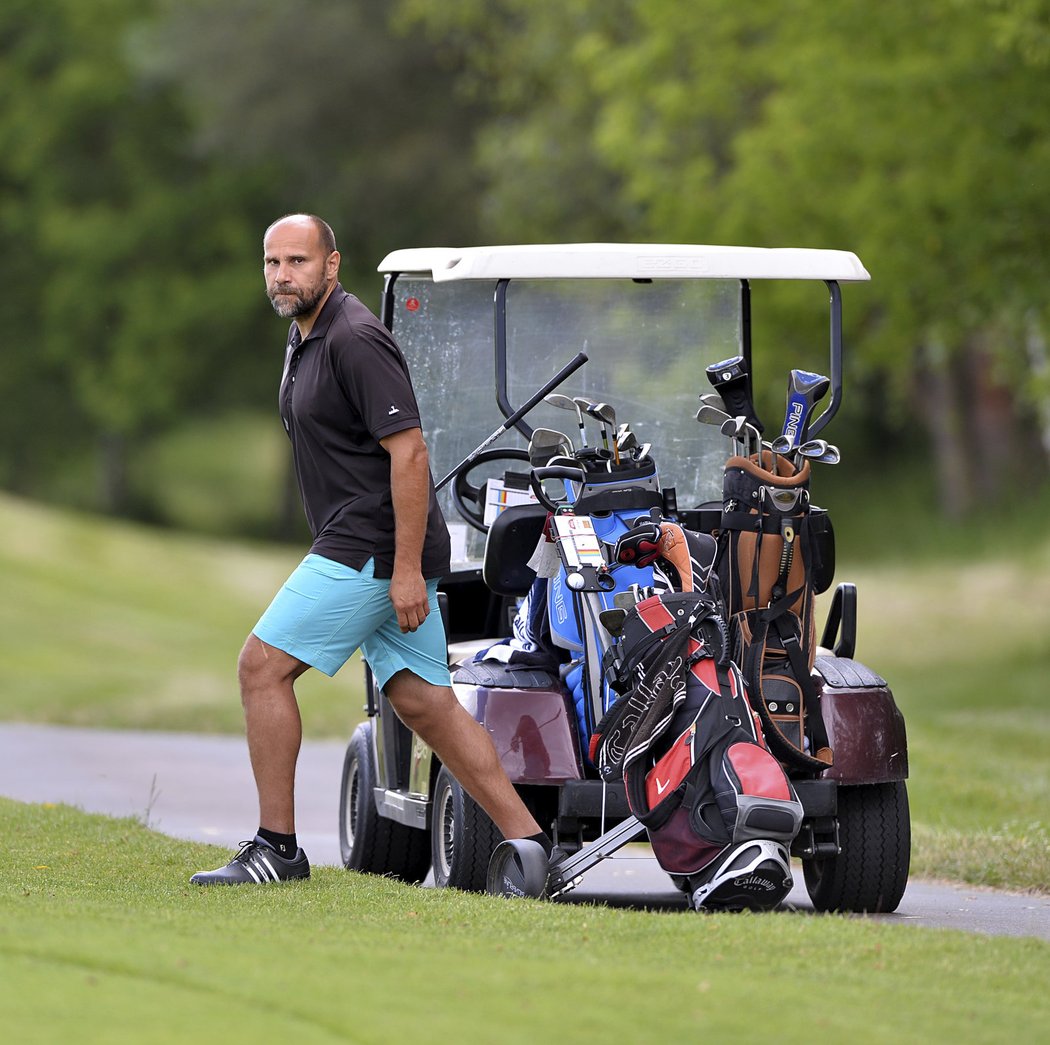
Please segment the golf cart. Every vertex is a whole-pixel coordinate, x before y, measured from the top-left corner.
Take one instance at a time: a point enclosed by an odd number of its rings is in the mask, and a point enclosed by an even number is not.
[[[590,735],[615,696],[603,681],[601,663],[612,639],[595,622],[628,591],[653,580],[623,560],[615,563],[615,592],[601,562],[588,582],[586,555],[556,569],[542,604],[529,606],[547,517],[575,505],[605,557],[618,539],[646,514],[698,533],[719,533],[727,459],[775,460],[776,443],[763,442],[751,402],[751,300],[753,284],[769,280],[817,280],[830,294],[829,377],[793,370],[780,452],[807,466],[838,463],[838,451],[819,437],[843,400],[841,284],[870,278],[855,255],[842,251],[672,245],[578,244],[397,250],[384,259],[381,316],[409,359],[442,506],[452,539],[452,570],[440,586],[455,694],[491,736],[510,779],[538,821],[570,856],[571,866],[550,894],[566,891],[587,868],[644,832],[630,811],[623,782],[601,779],[589,752]],[[833,585],[834,557],[830,524],[824,519],[824,552],[816,590],[831,599],[810,672],[832,761],[784,762],[804,815],[789,850],[802,864],[807,890],[817,910],[892,911],[904,894],[910,858],[907,743],[903,718],[884,679],[855,659],[857,592],[851,583]],[[404,727],[366,669],[368,716],[348,742],[341,788],[339,831],[345,867],[419,883],[432,871],[435,884],[477,891],[493,889],[488,870],[502,836],[423,742]],[[797,719],[794,737],[800,751],[816,752],[812,714]],[[810,412],[826,390],[831,398],[818,416]],[[580,613],[580,600],[588,592],[595,613]],[[541,625],[522,640],[528,614]]]

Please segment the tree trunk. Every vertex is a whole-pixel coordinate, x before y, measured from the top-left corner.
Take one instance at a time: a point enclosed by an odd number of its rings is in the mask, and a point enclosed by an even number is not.
[[[974,501],[965,425],[963,421],[964,409],[955,370],[943,345],[933,343],[919,349],[919,379],[916,408],[917,417],[925,421],[929,436],[930,463],[937,492],[937,506],[948,519],[958,521],[965,517]],[[916,452],[926,454],[926,448],[916,445]],[[920,425],[916,425],[917,442]]]
[[[986,505],[1000,500],[1023,482],[1037,480],[1036,467],[1041,475],[1042,455],[1037,432],[1022,419],[1018,407],[1018,397],[996,377],[992,354],[984,338],[976,335],[966,344],[964,366],[959,369],[967,376],[971,419],[970,434],[973,487],[980,501]],[[1026,430],[1031,430],[1030,438],[1026,438]]]
[[[108,515],[129,515],[129,482],[127,441],[125,435],[110,432],[101,434],[100,441],[98,481],[99,508]]]
[[[979,510],[1000,502],[1027,483],[1041,483],[1045,473],[1045,455],[1039,437],[1038,426],[1027,423],[1019,408],[1019,397],[996,376],[994,358],[986,334],[972,335],[954,354],[933,342],[920,351],[920,386],[917,413],[927,421],[939,506],[944,517],[957,522]]]

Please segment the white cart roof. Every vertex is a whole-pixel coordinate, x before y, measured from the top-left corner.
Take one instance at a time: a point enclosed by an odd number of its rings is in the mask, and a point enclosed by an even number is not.
[[[435,281],[561,278],[630,278],[653,279],[723,278],[744,279],[811,279],[847,282],[870,280],[870,276],[856,255],[848,251],[799,248],[766,248],[673,244],[647,244],[585,243],[577,244],[402,249],[390,253],[379,266],[378,272],[425,273]]]

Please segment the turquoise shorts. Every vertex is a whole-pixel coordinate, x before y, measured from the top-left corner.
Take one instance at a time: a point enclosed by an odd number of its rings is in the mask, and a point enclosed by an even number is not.
[[[417,631],[402,634],[389,596],[390,580],[375,579],[373,559],[359,571],[311,552],[297,567],[252,630],[258,638],[332,677],[359,647],[381,688],[397,672],[406,668],[430,683],[441,686],[450,685],[446,637],[437,601],[437,579],[427,581],[430,613]]]

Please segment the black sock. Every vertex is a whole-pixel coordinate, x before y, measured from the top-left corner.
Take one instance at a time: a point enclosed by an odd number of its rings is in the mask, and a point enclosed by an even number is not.
[[[529,840],[539,843],[544,849],[547,856],[550,857],[553,847],[553,842],[546,833],[541,831],[540,833],[528,837]]]
[[[260,827],[257,833],[259,837],[272,846],[282,858],[293,859],[298,851],[297,839],[294,833],[289,835],[277,833]]]

